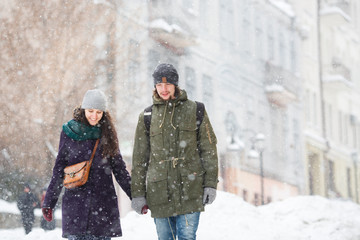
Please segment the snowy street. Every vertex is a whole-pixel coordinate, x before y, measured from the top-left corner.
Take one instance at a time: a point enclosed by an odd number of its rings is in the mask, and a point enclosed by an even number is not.
[[[349,201],[337,200],[330,200],[322,197],[314,196],[301,196],[290,198],[286,200],[270,204],[260,207],[255,207],[245,202],[240,198],[232,194],[219,191],[215,203],[206,207],[206,211],[201,216],[197,239],[219,240],[217,239],[237,240],[241,239],[252,240],[306,240],[310,239],[323,240],[360,240],[360,206]],[[122,220],[123,237],[114,239],[134,240],[143,239],[156,239],[155,226],[149,214],[142,216],[130,211]],[[22,228],[17,228],[8,230],[0,229],[0,240],[61,240],[61,229],[57,228],[55,231],[45,232],[41,228],[36,228],[26,237]],[[3,200],[0,204],[0,211],[5,212]],[[10,212],[12,207],[17,208],[11,203],[6,209]]]

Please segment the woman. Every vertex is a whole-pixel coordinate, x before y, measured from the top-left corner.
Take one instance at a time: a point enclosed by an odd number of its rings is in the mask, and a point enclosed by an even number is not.
[[[64,168],[71,165],[90,159],[96,140],[100,138],[100,142],[93,159],[88,180],[84,185],[73,189],[66,189],[62,201],[62,223],[63,237],[73,240],[108,240],[112,237],[117,237],[122,236],[117,198],[112,178],[112,172],[117,181],[128,196],[131,198],[130,181],[131,179],[119,150],[117,135],[110,115],[106,107],[107,104],[105,95],[99,90],[87,90],[82,102],[81,107],[75,109],[73,116],[74,119],[64,124],[60,139],[59,150],[53,170],[53,175],[46,194],[42,209],[44,218],[51,222],[53,210],[63,186]]]

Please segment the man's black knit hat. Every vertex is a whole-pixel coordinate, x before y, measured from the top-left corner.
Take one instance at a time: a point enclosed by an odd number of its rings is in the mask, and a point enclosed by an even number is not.
[[[170,83],[176,85],[174,86],[178,86],[178,75],[177,71],[173,65],[167,63],[163,63],[159,65],[158,65],[152,75],[154,80],[154,86],[159,83]]]

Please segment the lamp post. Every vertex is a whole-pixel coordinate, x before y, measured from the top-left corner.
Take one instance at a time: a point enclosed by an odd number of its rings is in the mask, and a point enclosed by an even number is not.
[[[264,182],[263,163],[263,152],[265,149],[265,138],[264,134],[260,133],[258,133],[255,137],[254,141],[254,145],[255,149],[259,152],[260,170],[260,174],[261,192],[261,205],[264,205]]]

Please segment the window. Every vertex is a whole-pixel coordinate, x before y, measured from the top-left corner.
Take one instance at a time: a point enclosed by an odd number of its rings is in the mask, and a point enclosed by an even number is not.
[[[285,67],[287,63],[286,62],[286,58],[285,51],[286,53],[284,39],[284,34],[281,32],[280,31],[279,38],[279,54],[278,59],[279,59],[278,61],[279,65],[283,67],[283,68],[287,68]]]
[[[243,10],[242,15],[243,16],[242,23],[242,33],[241,37],[242,41],[242,45],[245,53],[249,55],[251,54],[251,42],[252,40],[250,36],[251,30],[251,18],[250,20],[251,14],[250,9],[248,1],[245,1],[243,5],[242,6]]]
[[[268,25],[268,31],[267,35],[268,41],[267,39],[268,43],[267,41],[268,49],[268,60],[274,60],[274,42],[273,29],[271,25]]]
[[[328,112],[327,110],[328,118],[327,116],[328,122],[328,127],[329,137],[332,138],[333,138],[333,122],[332,113],[333,115],[332,111],[332,107],[329,103],[328,108]]]
[[[297,119],[293,119],[293,143],[294,151],[293,151],[295,155],[294,158],[295,162],[297,163],[301,162],[301,158],[300,145],[301,147],[300,138],[300,132],[299,121]]]
[[[130,39],[129,42],[128,55],[130,59],[138,60],[140,56],[140,50],[139,43],[136,41],[132,39]]]
[[[182,3],[183,1],[183,5],[184,9],[190,12],[193,12],[194,10],[194,2],[190,0],[183,0]]]
[[[310,111],[311,111],[312,115],[313,115],[312,118],[313,118],[312,121],[315,126],[318,126],[318,122],[317,115],[318,111],[317,106],[318,106],[317,101],[317,97],[316,93],[313,93],[312,104],[313,105]]]
[[[139,72],[140,65],[137,61],[131,60],[129,61],[128,70],[128,81],[131,85],[130,88],[134,87],[135,88],[138,83],[139,85],[140,79],[140,70]]]
[[[290,69],[294,74],[297,70],[297,56],[295,40],[293,38],[290,42]]]
[[[257,129],[258,127],[259,131],[265,134],[267,131],[267,118],[268,114],[267,113],[268,108],[266,106],[266,102],[261,100],[259,101],[258,102],[258,109],[260,109],[256,112],[259,114],[258,118],[259,120],[257,124]]]
[[[306,93],[306,109],[305,107],[306,119],[307,123],[310,123],[311,121],[310,112],[312,111],[310,109],[311,105],[310,92],[307,88]]]
[[[258,59],[262,59],[263,51],[263,36],[262,21],[260,15],[262,14],[256,15],[258,14],[255,14],[256,18],[255,16],[255,36],[256,44],[255,48],[256,52],[256,56]]]
[[[130,39],[129,42],[128,54],[129,58],[128,65],[128,82],[132,84],[132,87],[136,87],[140,80],[140,70],[139,72],[140,65],[139,61],[140,55],[139,45],[137,41]]]
[[[351,183],[351,169],[349,168],[347,168],[347,185],[348,197],[351,198],[352,198],[352,194]]]
[[[248,124],[247,127],[251,129],[256,129],[256,125],[255,127],[256,122],[255,115],[256,111],[255,110],[257,109],[256,102],[254,100],[253,96],[249,95],[246,96],[247,114],[247,120]]]
[[[349,142],[349,137],[348,130],[350,121],[349,116],[348,114],[344,114],[343,119],[344,127],[343,125],[344,129],[344,143],[346,146]]]
[[[185,85],[185,90],[186,90],[189,97],[192,98],[196,98],[196,83],[195,72],[192,68],[188,67],[186,67],[185,70],[185,80],[186,78]]]
[[[335,182],[335,177],[334,173],[335,175],[334,162],[330,160],[329,161],[329,168],[328,172],[329,184],[329,190],[336,191]]]
[[[249,200],[246,198],[248,198],[248,194],[247,190],[243,190],[242,193],[243,200],[245,201]]]
[[[233,7],[232,0],[222,0],[220,3],[220,27],[219,25],[220,31],[220,36],[222,41],[228,45],[228,47],[233,47],[235,39],[234,38],[234,24]]]
[[[159,3],[160,0],[151,0],[152,6],[154,7],[158,7]]]
[[[199,7],[199,15],[200,25],[203,31],[206,32],[208,31],[208,19],[209,15],[208,8],[208,1],[206,0],[200,0]]]
[[[339,111],[338,116],[338,122],[339,120],[338,124],[339,138],[340,143],[344,142],[343,141],[343,131],[342,127],[343,128],[342,113],[343,112]]]
[[[261,205],[259,204],[260,200],[259,202],[260,198],[259,200],[259,194],[257,193],[254,194],[253,204],[256,206]]]
[[[160,55],[157,51],[151,50],[150,50],[148,54],[148,72],[147,77],[148,75],[149,79],[152,79],[152,74],[158,64],[159,64],[160,60]],[[153,81],[147,81],[149,82],[149,86],[152,90],[154,88]]]
[[[203,93],[203,101],[205,105],[208,112],[212,112],[213,106],[213,82],[211,77],[207,75],[203,75],[202,79]]]

